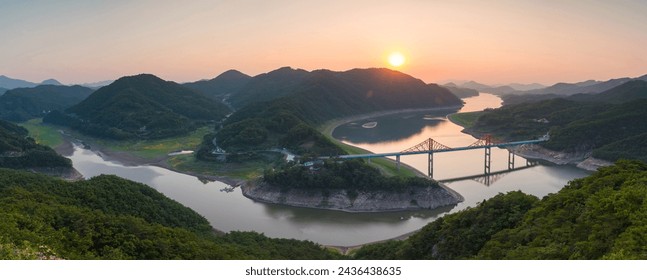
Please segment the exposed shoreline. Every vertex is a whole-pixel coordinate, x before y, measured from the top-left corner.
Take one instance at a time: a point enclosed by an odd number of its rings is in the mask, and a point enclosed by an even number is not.
[[[370,212],[374,213],[425,210],[431,210],[446,206],[452,206],[464,201],[464,197],[452,190],[448,190],[447,186],[420,188],[410,188],[399,193],[386,191],[359,192],[356,198],[350,199],[347,195],[346,190],[329,190],[329,195],[324,195],[320,190],[311,192],[293,189],[285,191],[278,187],[256,181],[247,181],[241,188],[243,195],[248,198],[258,202],[285,205],[297,207],[348,212],[353,213],[365,213]]]
[[[601,167],[613,165],[613,163],[611,162],[595,158],[591,156],[591,152],[569,153],[550,150],[538,145],[523,145],[516,147],[508,147],[507,149],[524,158],[546,161],[558,165],[572,165],[584,170],[591,171],[595,171]],[[468,134],[476,138],[480,138],[481,134],[469,128],[467,128],[449,118],[448,119],[457,125],[463,127],[462,133]]]

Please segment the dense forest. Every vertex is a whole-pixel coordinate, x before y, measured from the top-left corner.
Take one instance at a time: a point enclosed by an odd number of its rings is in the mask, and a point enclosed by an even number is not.
[[[548,195],[541,200],[519,192],[498,195],[481,203],[477,206],[441,218],[429,224],[405,241],[393,241],[365,246],[353,254],[355,258],[364,259],[646,259],[647,221],[647,164],[636,161],[618,161],[616,165],[602,168],[590,176],[572,181],[557,193]]]
[[[282,239],[272,239],[253,232],[234,232],[226,234],[217,234],[203,217],[147,186],[110,175],[102,175],[88,180],[71,183],[47,176],[0,168],[0,259],[197,259],[324,259],[339,258],[340,256],[311,242]]]
[[[512,140],[531,139],[550,133],[550,141],[542,145],[550,149],[570,152],[583,151],[592,151],[595,157],[612,161],[623,158],[647,161],[647,152],[644,148],[647,143],[647,124],[643,120],[647,119],[647,86],[647,82],[641,81],[633,81],[597,95],[576,95],[569,98],[558,98],[534,102],[524,102],[519,104],[504,106],[498,109],[489,110],[478,118],[474,125],[470,130],[477,133],[490,133],[500,138]]]
[[[32,138],[28,137],[28,131],[24,128],[8,122],[0,120],[0,167],[5,168],[22,169],[27,168],[50,167],[71,167],[72,164],[70,160],[59,155],[49,147],[37,144]]]
[[[89,88],[78,86],[41,85],[33,88],[19,88],[10,90],[0,97],[0,119],[17,122],[25,121],[34,118],[42,117],[49,112],[53,110],[62,110],[67,108],[80,102],[89,96],[94,91]]]
[[[148,74],[142,74],[136,76],[124,77],[98,90],[80,103],[63,111],[54,111],[43,118],[44,122],[68,126],[94,136],[116,139],[152,139],[169,137],[184,134],[207,122],[219,121],[226,116],[230,111],[228,107],[222,103],[173,82],[169,82]]]
[[[263,180],[271,185],[280,186],[284,188],[293,188],[305,190],[335,190],[344,189],[353,193],[357,193],[357,191],[386,191],[401,192],[412,187],[439,187],[438,182],[420,177],[401,177],[399,176],[387,177],[383,175],[376,169],[365,164],[362,160],[356,159],[337,162],[333,159],[320,162],[313,162],[312,168],[297,164],[291,164],[273,169],[267,169],[264,174]]]

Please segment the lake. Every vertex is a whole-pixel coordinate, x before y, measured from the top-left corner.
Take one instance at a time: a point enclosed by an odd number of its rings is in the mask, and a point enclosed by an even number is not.
[[[541,164],[524,169],[494,176],[484,185],[485,178],[458,180],[445,184],[465,197],[465,201],[456,206],[433,210],[380,213],[349,213],[337,211],[312,209],[258,203],[244,197],[239,188],[233,188],[221,182],[202,181],[195,177],[153,166],[126,166],[117,162],[106,161],[95,152],[75,145],[74,152],[70,157],[76,169],[87,178],[103,174],[112,174],[149,185],[164,194],[203,215],[213,227],[223,231],[258,231],[270,237],[292,238],[312,241],[326,245],[350,246],[392,238],[417,230],[442,215],[470,207],[499,193],[518,190],[541,197],[547,194],[556,192],[570,180],[586,176],[588,172],[569,166],[558,166]],[[350,122],[335,129],[332,135],[348,144],[360,147],[376,153],[400,151],[430,138],[450,147],[465,146],[477,140],[471,136],[460,132],[462,128],[448,121],[446,115],[455,111],[434,111],[392,115]],[[434,158],[434,177],[439,180],[483,174],[483,150],[466,151],[436,154]],[[466,112],[499,107],[502,99],[490,94],[481,95],[465,99],[465,105],[460,111]],[[508,151],[492,148],[492,171],[507,169]],[[427,169],[427,155],[402,156],[403,162],[425,173]],[[526,160],[516,156],[515,165],[525,166]]]

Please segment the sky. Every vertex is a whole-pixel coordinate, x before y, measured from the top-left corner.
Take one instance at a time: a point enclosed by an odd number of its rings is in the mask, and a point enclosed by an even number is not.
[[[390,67],[429,82],[444,82],[450,80],[473,80],[490,84],[572,82],[643,76],[647,70],[647,1],[602,1],[588,0],[566,1],[459,1],[429,0],[391,1],[369,0],[338,1],[334,0],[178,1],[155,0],[127,1],[62,0],[52,1],[0,1],[0,75],[38,82],[52,77],[66,84],[103,81],[141,73],[151,73],[167,80],[185,82],[212,78],[231,68],[253,76],[286,66],[308,70],[325,69],[343,71],[355,68]],[[406,62],[398,68],[388,65],[388,55],[397,51],[405,56]]]

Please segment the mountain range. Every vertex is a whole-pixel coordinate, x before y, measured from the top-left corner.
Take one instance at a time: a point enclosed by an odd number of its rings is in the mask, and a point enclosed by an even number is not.
[[[32,88],[18,88],[7,91],[4,95],[0,96],[0,119],[19,122],[25,121],[34,118],[42,117],[49,112],[53,110],[62,110],[67,108],[80,102],[89,96],[94,91],[89,88],[78,86],[44,85],[40,85]]]
[[[434,84],[429,85],[420,80],[400,72],[387,69],[357,69],[341,72],[326,70],[307,71],[298,69],[282,68],[275,71],[255,77],[237,94],[231,97],[232,103],[242,107],[228,118],[217,136],[219,145],[226,149],[248,149],[252,147],[287,147],[300,152],[331,153],[340,152],[327,139],[316,130],[314,126],[335,118],[378,111],[416,108],[461,107],[463,102],[447,89]],[[262,91],[263,85],[270,87],[269,91]]]
[[[640,80],[647,81],[647,74],[639,77],[633,78],[628,77],[612,79],[605,81],[600,81],[590,80],[574,83],[568,83],[560,82],[548,87],[536,88],[531,88],[535,85],[541,86],[538,84],[532,84],[524,86],[520,86],[517,84],[513,84],[506,86],[491,86],[471,81],[461,84],[460,87],[475,89],[481,92],[485,92],[502,95],[513,94],[523,95],[538,94],[572,95],[582,93],[599,93],[613,88],[633,80]]]
[[[163,138],[188,133],[203,123],[217,121],[225,117],[230,111],[226,105],[176,83],[163,80],[147,73],[134,76],[123,77],[109,85],[101,88],[93,93],[83,101],[63,111],[53,111],[45,117],[43,121],[72,127],[92,135],[117,139],[141,138],[145,139],[154,138]]]

